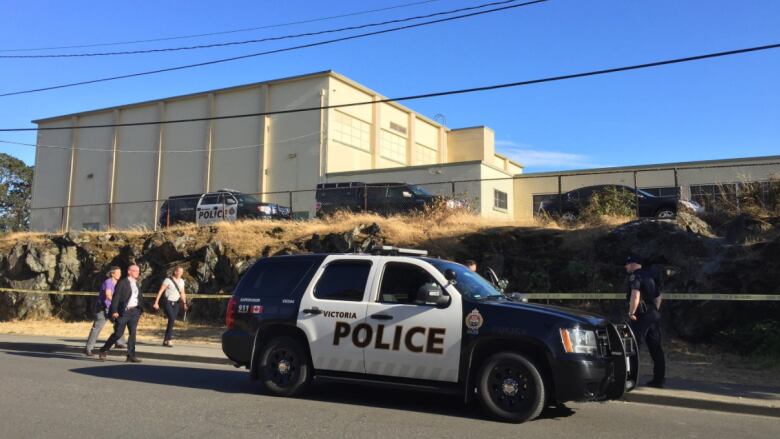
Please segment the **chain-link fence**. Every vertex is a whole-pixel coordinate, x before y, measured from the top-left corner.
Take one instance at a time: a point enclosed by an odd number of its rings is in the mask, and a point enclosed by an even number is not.
[[[692,201],[703,210],[723,208],[740,209],[746,203],[776,210],[780,196],[780,161],[765,162],[637,168],[530,174],[493,178],[465,178],[457,180],[431,181],[421,177],[414,183],[390,182],[371,183],[366,180],[379,178],[374,174],[359,174],[320,184],[316,188],[254,193],[223,191],[170,197],[166,199],[129,201],[49,207],[34,207],[31,213],[31,228],[36,231],[63,232],[69,230],[129,229],[136,228],[155,229],[184,222],[203,224],[226,220],[273,218],[306,219],[340,210],[376,212],[382,214],[402,213],[416,210],[442,202],[445,208],[463,208],[477,214],[511,220],[531,218],[543,212],[555,215],[575,214],[599,191],[610,187],[630,191],[632,213],[637,216],[667,216],[674,213],[679,200]]]

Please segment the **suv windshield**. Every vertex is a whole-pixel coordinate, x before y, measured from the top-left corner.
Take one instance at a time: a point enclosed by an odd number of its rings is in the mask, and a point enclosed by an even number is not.
[[[411,185],[407,188],[410,190],[417,196],[428,197],[432,196],[430,193],[421,187],[416,185]]]
[[[243,194],[234,194],[241,204],[260,204],[260,202],[258,199],[251,195]]]
[[[465,297],[475,300],[482,300],[488,298],[500,298],[504,297],[501,293],[497,291],[493,285],[476,273],[459,264],[441,260],[425,259],[428,262],[443,274],[448,269],[453,270],[457,275],[455,283],[456,289]]]

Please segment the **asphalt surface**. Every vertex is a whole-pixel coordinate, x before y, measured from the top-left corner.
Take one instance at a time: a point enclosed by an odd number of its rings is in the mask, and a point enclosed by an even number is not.
[[[519,425],[499,423],[484,419],[477,407],[464,407],[457,398],[356,386],[316,385],[305,399],[274,398],[260,394],[245,372],[228,366],[154,360],[147,360],[142,364],[125,364],[115,357],[104,363],[74,354],[30,352],[0,348],[0,438],[164,437],[249,437],[384,438],[443,437],[492,438],[507,437],[628,439],[669,437],[682,438],[775,438],[780,430],[778,418],[636,404],[623,402],[568,404],[563,408],[548,408],[539,420]]]

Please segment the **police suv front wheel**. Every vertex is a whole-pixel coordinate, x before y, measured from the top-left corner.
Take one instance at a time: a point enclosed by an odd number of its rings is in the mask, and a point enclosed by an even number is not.
[[[492,416],[500,420],[519,423],[535,419],[541,412],[544,406],[545,398],[545,389],[543,380],[538,370],[533,363],[521,354],[512,352],[501,352],[493,355],[486,359],[479,371],[478,380],[478,390],[482,407]]]
[[[279,396],[295,396],[303,392],[310,382],[311,370],[305,350],[298,341],[290,337],[282,336],[269,341],[265,346],[260,356],[259,369],[259,376],[264,387],[269,393]]]

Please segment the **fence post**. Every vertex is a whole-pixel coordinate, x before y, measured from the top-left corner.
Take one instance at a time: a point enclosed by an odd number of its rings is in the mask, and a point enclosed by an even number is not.
[[[61,218],[60,233],[63,234],[65,233],[65,207],[61,207]]]
[[[558,175],[557,179],[558,187],[558,202],[559,210],[562,209],[563,205],[562,194],[562,175]],[[558,214],[560,215],[562,212],[559,211]]]
[[[367,207],[367,199],[368,187],[367,185],[363,185],[363,198],[364,208],[364,212],[368,210]]]
[[[290,212],[290,213],[292,217],[293,207],[293,192],[291,191],[289,191],[288,195]]]
[[[453,198],[454,198],[456,194],[455,189],[455,182],[453,181],[451,181],[451,194]]]
[[[640,218],[639,197],[637,181],[637,171],[633,171],[633,175],[635,194],[635,213],[637,218]]]

